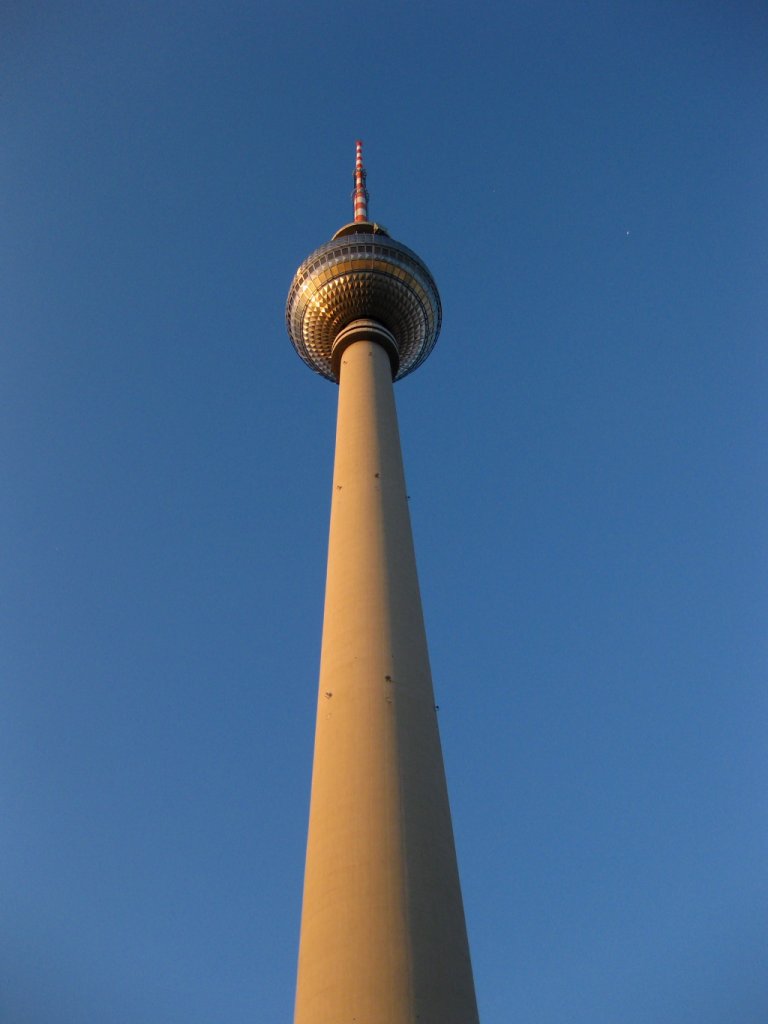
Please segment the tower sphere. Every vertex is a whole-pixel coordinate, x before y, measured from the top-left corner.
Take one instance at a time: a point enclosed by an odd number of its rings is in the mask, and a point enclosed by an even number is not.
[[[356,321],[364,321],[367,334],[380,328],[377,338],[389,351],[394,381],[404,377],[424,361],[436,343],[441,323],[441,304],[436,285],[427,267],[415,253],[390,237],[382,227],[366,220],[358,220],[340,228],[329,242],[319,247],[298,267],[289,292],[286,308],[287,329],[295,349],[304,362],[328,379],[338,382],[339,360],[344,347],[358,336],[352,328]]]

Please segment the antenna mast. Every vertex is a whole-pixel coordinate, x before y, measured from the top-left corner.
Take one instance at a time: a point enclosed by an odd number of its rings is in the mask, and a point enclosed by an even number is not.
[[[356,161],[354,175],[354,182],[355,186],[353,191],[354,219],[355,222],[364,222],[368,221],[367,205],[369,194],[366,188],[366,172],[363,165],[362,146],[362,140],[356,140]]]

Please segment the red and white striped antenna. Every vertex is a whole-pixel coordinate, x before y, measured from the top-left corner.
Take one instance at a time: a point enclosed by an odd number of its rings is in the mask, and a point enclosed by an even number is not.
[[[362,146],[362,140],[356,140],[356,160],[354,176],[354,182],[355,186],[353,194],[354,214],[354,222],[366,222],[368,219],[367,208],[367,202],[369,195],[366,186],[366,172],[363,165]]]

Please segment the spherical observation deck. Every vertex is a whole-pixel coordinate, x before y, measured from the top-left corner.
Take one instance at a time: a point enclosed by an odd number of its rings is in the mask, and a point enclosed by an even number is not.
[[[407,247],[391,238],[383,228],[369,221],[356,221],[341,228],[330,241],[317,249],[298,267],[289,292],[286,308],[286,322],[291,341],[302,360],[329,380],[338,381],[338,363],[343,342],[339,337],[355,321],[372,321],[384,328],[378,339],[386,342],[392,363],[394,381],[404,377],[424,361],[436,343],[441,323],[441,304],[436,285],[426,265]]]

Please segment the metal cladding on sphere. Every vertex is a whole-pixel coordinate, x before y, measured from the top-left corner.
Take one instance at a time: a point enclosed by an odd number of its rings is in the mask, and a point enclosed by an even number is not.
[[[304,362],[328,379],[338,382],[337,362],[341,350],[336,344],[340,334],[356,320],[374,321],[382,326],[395,341],[388,346],[395,380],[402,378],[421,364],[433,349],[440,331],[442,311],[437,287],[426,265],[412,250],[390,237],[384,229],[369,221],[356,219],[367,198],[361,152],[358,144],[356,172],[355,209],[356,220],[340,229],[329,242],[321,246],[304,261],[295,274],[286,305],[287,329],[293,345]]]
[[[400,379],[424,361],[436,343],[441,323],[441,305],[436,286],[427,267],[410,249],[370,225],[354,224],[355,232],[335,238],[312,253],[297,270],[289,293],[286,310],[288,333],[300,357],[311,367],[330,380],[338,381],[332,354],[336,338],[353,320],[366,319],[378,321],[394,336],[397,348],[393,364],[393,379]]]

